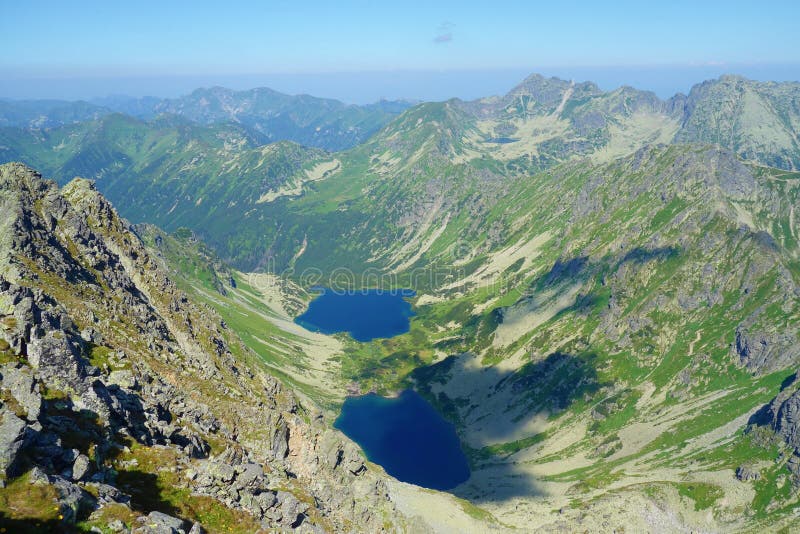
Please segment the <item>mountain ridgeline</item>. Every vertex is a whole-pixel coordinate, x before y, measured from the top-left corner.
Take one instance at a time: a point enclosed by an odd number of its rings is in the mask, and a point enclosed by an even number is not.
[[[237,267],[251,271],[270,263],[281,269],[290,268],[302,248],[309,263],[320,261],[315,250],[324,255],[348,233],[363,228],[376,235],[381,224],[387,239],[365,239],[329,261],[360,270],[370,265],[387,268],[413,259],[401,251],[386,252],[419,223],[423,227],[440,225],[443,220],[419,220],[423,213],[439,213],[441,202],[470,203],[470,209],[482,209],[524,177],[580,157],[601,164],[652,144],[687,143],[716,144],[753,161],[787,170],[798,168],[799,84],[754,82],[729,75],[694,87],[690,93],[661,102],[654,94],[625,87],[606,93],[590,82],[576,83],[533,75],[502,97],[421,104],[404,112],[361,145],[333,155],[284,143],[271,148],[264,147],[264,129],[252,123],[252,117],[269,117],[272,109],[282,109],[315,130],[324,127],[328,110],[352,109],[316,98],[312,113],[304,97],[289,97],[265,89],[238,93],[221,89],[199,90],[184,98],[153,103],[152,112],[178,113],[144,121],[115,113],[95,120],[48,129],[0,128],[0,159],[7,161],[22,160],[63,183],[76,175],[97,179],[100,190],[121,207],[123,215],[137,222],[153,222],[170,231],[187,225]],[[306,191],[320,188],[327,192],[296,202]],[[343,200],[336,205],[314,200],[333,195]],[[283,138],[314,146],[305,138],[287,135]],[[329,185],[319,179],[328,175],[335,178]],[[348,210],[339,209],[346,198]],[[315,229],[305,228],[311,218]]]
[[[0,158],[25,162],[65,185],[60,190],[19,163],[3,166],[9,217],[3,235],[10,260],[3,272],[8,299],[6,364],[54,394],[128,429],[129,441],[96,442],[146,466],[150,447],[180,445],[181,486],[274,528],[381,529],[594,531],[620,529],[654,531],[792,529],[800,496],[800,380],[800,171],[800,83],[762,83],[725,75],[665,101],[633,88],[602,91],[596,85],[533,75],[502,97],[422,103],[405,110],[345,150],[333,152],[284,139],[264,145],[264,133],[248,117],[273,93],[254,89],[244,105],[222,90],[199,91],[183,99],[147,103],[161,115],[115,113],[48,128],[0,128]],[[347,393],[392,393],[412,387],[454,425],[470,464],[471,477],[445,495],[399,484],[351,451],[352,443],[326,429]],[[351,271],[355,286],[391,285],[416,290],[408,333],[364,342],[306,331],[291,320],[307,306],[310,286]],[[58,384],[39,356],[46,331],[19,329],[26,319],[21,302],[64,315],[50,344],[70,341],[76,384]],[[140,429],[86,392],[91,379],[110,392],[141,397]],[[48,485],[89,483],[37,460],[39,442],[16,438],[24,460],[46,473]],[[140,515],[156,510],[185,520],[199,515],[163,496],[174,508],[138,504],[128,508]],[[15,386],[12,428],[36,425],[23,409],[30,398]],[[238,491],[237,483],[253,462],[262,465],[265,479]],[[139,388],[109,386],[118,366],[133,373]],[[198,423],[194,413],[211,413],[219,422],[214,433]],[[51,411],[34,431],[59,435]],[[95,472],[123,468],[110,454],[102,457]],[[169,387],[182,396],[169,404],[157,394]],[[21,484],[16,464],[8,462],[9,484]],[[128,228],[101,193],[135,224]],[[355,492],[330,493],[337,480]],[[43,409],[62,409],[43,394]],[[298,112],[317,128],[325,120]],[[268,438],[253,435],[263,420]],[[262,397],[242,395],[252,386]]]
[[[204,125],[227,123],[237,124],[245,128],[263,144],[285,140],[333,151],[349,148],[363,141],[411,104],[400,101],[382,101],[365,106],[348,105],[336,100],[319,98],[307,95],[288,95],[266,88],[260,88],[244,91],[235,91],[219,87],[198,89],[188,95],[173,99],[161,99],[153,97],[134,98],[121,96],[74,102],[57,100],[21,101],[0,100],[0,126],[31,128],[50,128],[98,119],[113,113],[119,113],[145,120],[150,120],[162,114],[177,115]]]

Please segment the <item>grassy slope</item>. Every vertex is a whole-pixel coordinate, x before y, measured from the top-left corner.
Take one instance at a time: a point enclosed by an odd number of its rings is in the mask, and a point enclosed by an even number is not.
[[[265,256],[269,245],[262,242],[264,230],[259,221],[266,205],[258,201],[267,192],[280,190],[294,181],[307,179],[306,171],[325,159],[324,152],[286,142],[261,146],[241,127],[227,124],[202,127],[181,118],[166,116],[147,123],[115,113],[95,122],[84,123],[42,132],[6,129],[0,131],[4,160],[19,160],[37,167],[46,175],[64,183],[77,175],[96,179],[101,190],[131,221],[156,223],[170,231],[188,225],[201,230],[204,239],[228,259],[255,267]]]

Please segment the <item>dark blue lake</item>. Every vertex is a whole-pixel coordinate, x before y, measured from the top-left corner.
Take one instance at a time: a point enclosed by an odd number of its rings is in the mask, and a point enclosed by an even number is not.
[[[414,314],[406,298],[416,294],[410,290],[362,290],[339,293],[325,289],[320,289],[323,293],[311,302],[307,311],[295,319],[296,323],[310,330],[328,334],[347,332],[357,341],[364,342],[377,338],[389,338],[409,331],[411,318]]]
[[[386,398],[373,394],[347,398],[334,425],[361,446],[369,460],[382,466],[389,474],[402,481],[433,489],[448,490],[467,480],[470,475],[469,467],[454,427],[447,421],[423,398],[414,391],[406,390],[396,398]]]

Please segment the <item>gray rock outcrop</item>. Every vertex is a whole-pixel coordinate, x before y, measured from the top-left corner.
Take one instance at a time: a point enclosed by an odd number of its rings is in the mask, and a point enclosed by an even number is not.
[[[0,411],[0,471],[7,476],[14,474],[14,469],[18,454],[24,444],[27,428],[25,421],[16,415],[5,406]]]

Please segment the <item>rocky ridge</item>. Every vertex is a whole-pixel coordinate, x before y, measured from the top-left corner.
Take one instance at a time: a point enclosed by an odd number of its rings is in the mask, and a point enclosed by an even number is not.
[[[0,467],[7,485],[26,483],[54,489],[59,523],[65,529],[76,523],[119,527],[140,532],[215,531],[166,495],[164,484],[174,484],[178,494],[261,528],[309,531],[382,531],[386,521],[400,526],[402,519],[388,500],[382,476],[365,462],[355,446],[327,427],[314,406],[300,400],[269,375],[212,310],[196,305],[167,278],[164,269],[88,181],[76,179],[61,189],[22,164],[0,166],[0,205],[2,236],[0,247],[0,346],[1,353]],[[114,523],[121,507],[127,520]],[[114,519],[106,511],[117,509]]]

